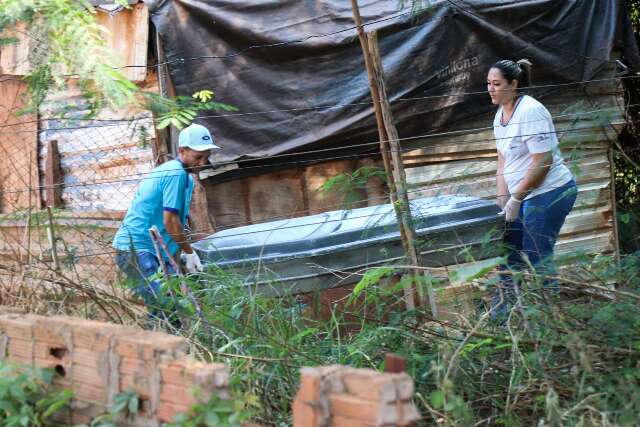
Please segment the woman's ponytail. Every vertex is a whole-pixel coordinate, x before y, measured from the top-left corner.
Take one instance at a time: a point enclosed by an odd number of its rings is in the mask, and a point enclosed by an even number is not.
[[[516,80],[518,80],[518,88],[526,88],[532,85],[531,73],[532,63],[527,59],[521,59],[516,62],[520,69],[520,77]]]
[[[527,59],[522,59],[516,62],[509,60],[501,60],[496,62],[492,67],[498,69],[506,80],[510,83],[514,80],[518,81],[517,89],[519,90],[532,86],[531,73],[532,63]]]

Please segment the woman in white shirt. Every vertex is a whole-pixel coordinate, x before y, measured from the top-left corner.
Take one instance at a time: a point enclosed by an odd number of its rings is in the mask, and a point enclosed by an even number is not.
[[[550,113],[538,100],[522,93],[521,88],[531,86],[531,63],[525,59],[520,61],[502,60],[495,63],[488,72],[487,84],[492,103],[499,107],[494,120],[494,133],[498,152],[497,191],[498,203],[502,207],[506,222],[505,243],[509,250],[507,265],[502,266],[502,270],[520,271],[528,264],[522,255],[536,268],[536,272],[548,277],[555,274],[552,262],[554,245],[566,217],[574,205],[577,193],[575,181],[570,170],[566,167],[558,146],[557,136]],[[514,299],[512,274],[503,273],[493,304],[494,316],[507,311]]]

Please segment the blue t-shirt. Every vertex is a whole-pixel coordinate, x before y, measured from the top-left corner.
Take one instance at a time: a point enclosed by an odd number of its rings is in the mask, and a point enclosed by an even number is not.
[[[163,212],[168,211],[176,213],[184,226],[188,215],[194,186],[193,178],[184,170],[183,165],[179,160],[171,160],[155,168],[141,181],[133,201],[122,223],[113,240],[113,248],[125,251],[143,251],[156,253],[148,230],[154,225],[158,228],[172,255],[176,253],[179,247],[177,243],[171,238],[164,227]]]

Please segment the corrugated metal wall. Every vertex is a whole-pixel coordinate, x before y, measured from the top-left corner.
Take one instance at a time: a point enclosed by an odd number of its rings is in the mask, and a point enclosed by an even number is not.
[[[62,195],[64,207],[68,209],[87,211],[126,211],[135,193],[140,176],[150,171],[154,164],[151,146],[154,136],[154,123],[150,112],[140,112],[131,120],[131,116],[125,116],[103,109],[95,120],[87,121],[49,121],[45,117],[57,115],[55,111],[49,111],[40,122],[40,139],[42,148],[40,153],[41,169],[43,171],[48,141],[55,139],[58,143],[63,180]],[[75,97],[66,97],[65,102],[83,101]]]
[[[42,207],[46,201],[46,191],[34,192],[34,197],[16,196],[9,200],[9,195],[3,194],[3,201],[12,203],[0,203],[0,211],[12,213],[0,217],[0,259],[3,265],[18,268],[30,259],[52,264],[52,247],[56,246],[63,273],[68,277],[83,282],[107,285],[113,283],[116,271],[111,240],[132,200],[141,177],[155,166],[154,151],[156,134],[152,114],[148,111],[128,109],[115,112],[103,108],[92,120],[81,120],[88,111],[83,109],[84,101],[70,78],[68,91],[48,100],[47,104],[39,111],[38,120],[23,116],[16,119],[28,123],[21,127],[15,127],[22,133],[18,139],[7,133],[0,141],[0,146],[14,154],[1,159],[7,164],[7,174],[11,165],[22,167],[23,173],[13,173],[5,182],[16,188],[16,181],[26,182],[29,169],[22,164],[29,158],[25,144],[32,144],[34,148],[32,186],[44,185],[48,142],[54,140],[58,142],[62,180],[62,207],[53,211],[55,242],[49,237],[50,220]],[[97,21],[106,28],[105,36],[108,46],[117,52],[116,64],[139,66],[122,69],[126,76],[147,91],[158,92],[157,78],[153,68],[146,68],[147,62],[149,29],[147,8],[141,1],[129,9],[110,14],[98,10]],[[30,36],[20,37],[20,43],[1,47],[1,74],[21,76],[31,71],[30,56],[38,46]],[[3,90],[0,104],[14,105],[16,98],[15,91]],[[49,120],[60,115],[70,119],[64,120]],[[19,80],[7,79],[5,86]],[[46,268],[36,274],[46,274]],[[70,106],[81,106],[70,111]],[[30,219],[27,207],[32,209]]]

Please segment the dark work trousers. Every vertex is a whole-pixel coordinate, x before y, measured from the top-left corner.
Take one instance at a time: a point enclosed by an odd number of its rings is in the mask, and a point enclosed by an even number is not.
[[[523,201],[520,210],[519,218],[513,222],[507,222],[504,239],[505,247],[508,252],[506,264],[500,265],[499,270],[504,272],[508,271],[515,272],[524,270],[529,264],[523,259],[526,256],[538,275],[542,276],[544,285],[548,287],[556,287],[555,281],[547,279],[555,275],[555,269],[553,263],[553,250],[560,230],[567,216],[575,204],[577,189],[574,179],[560,187]],[[515,301],[513,274],[503,273],[500,277],[500,281],[492,302],[492,317],[505,316]],[[500,304],[502,294],[503,303]]]

